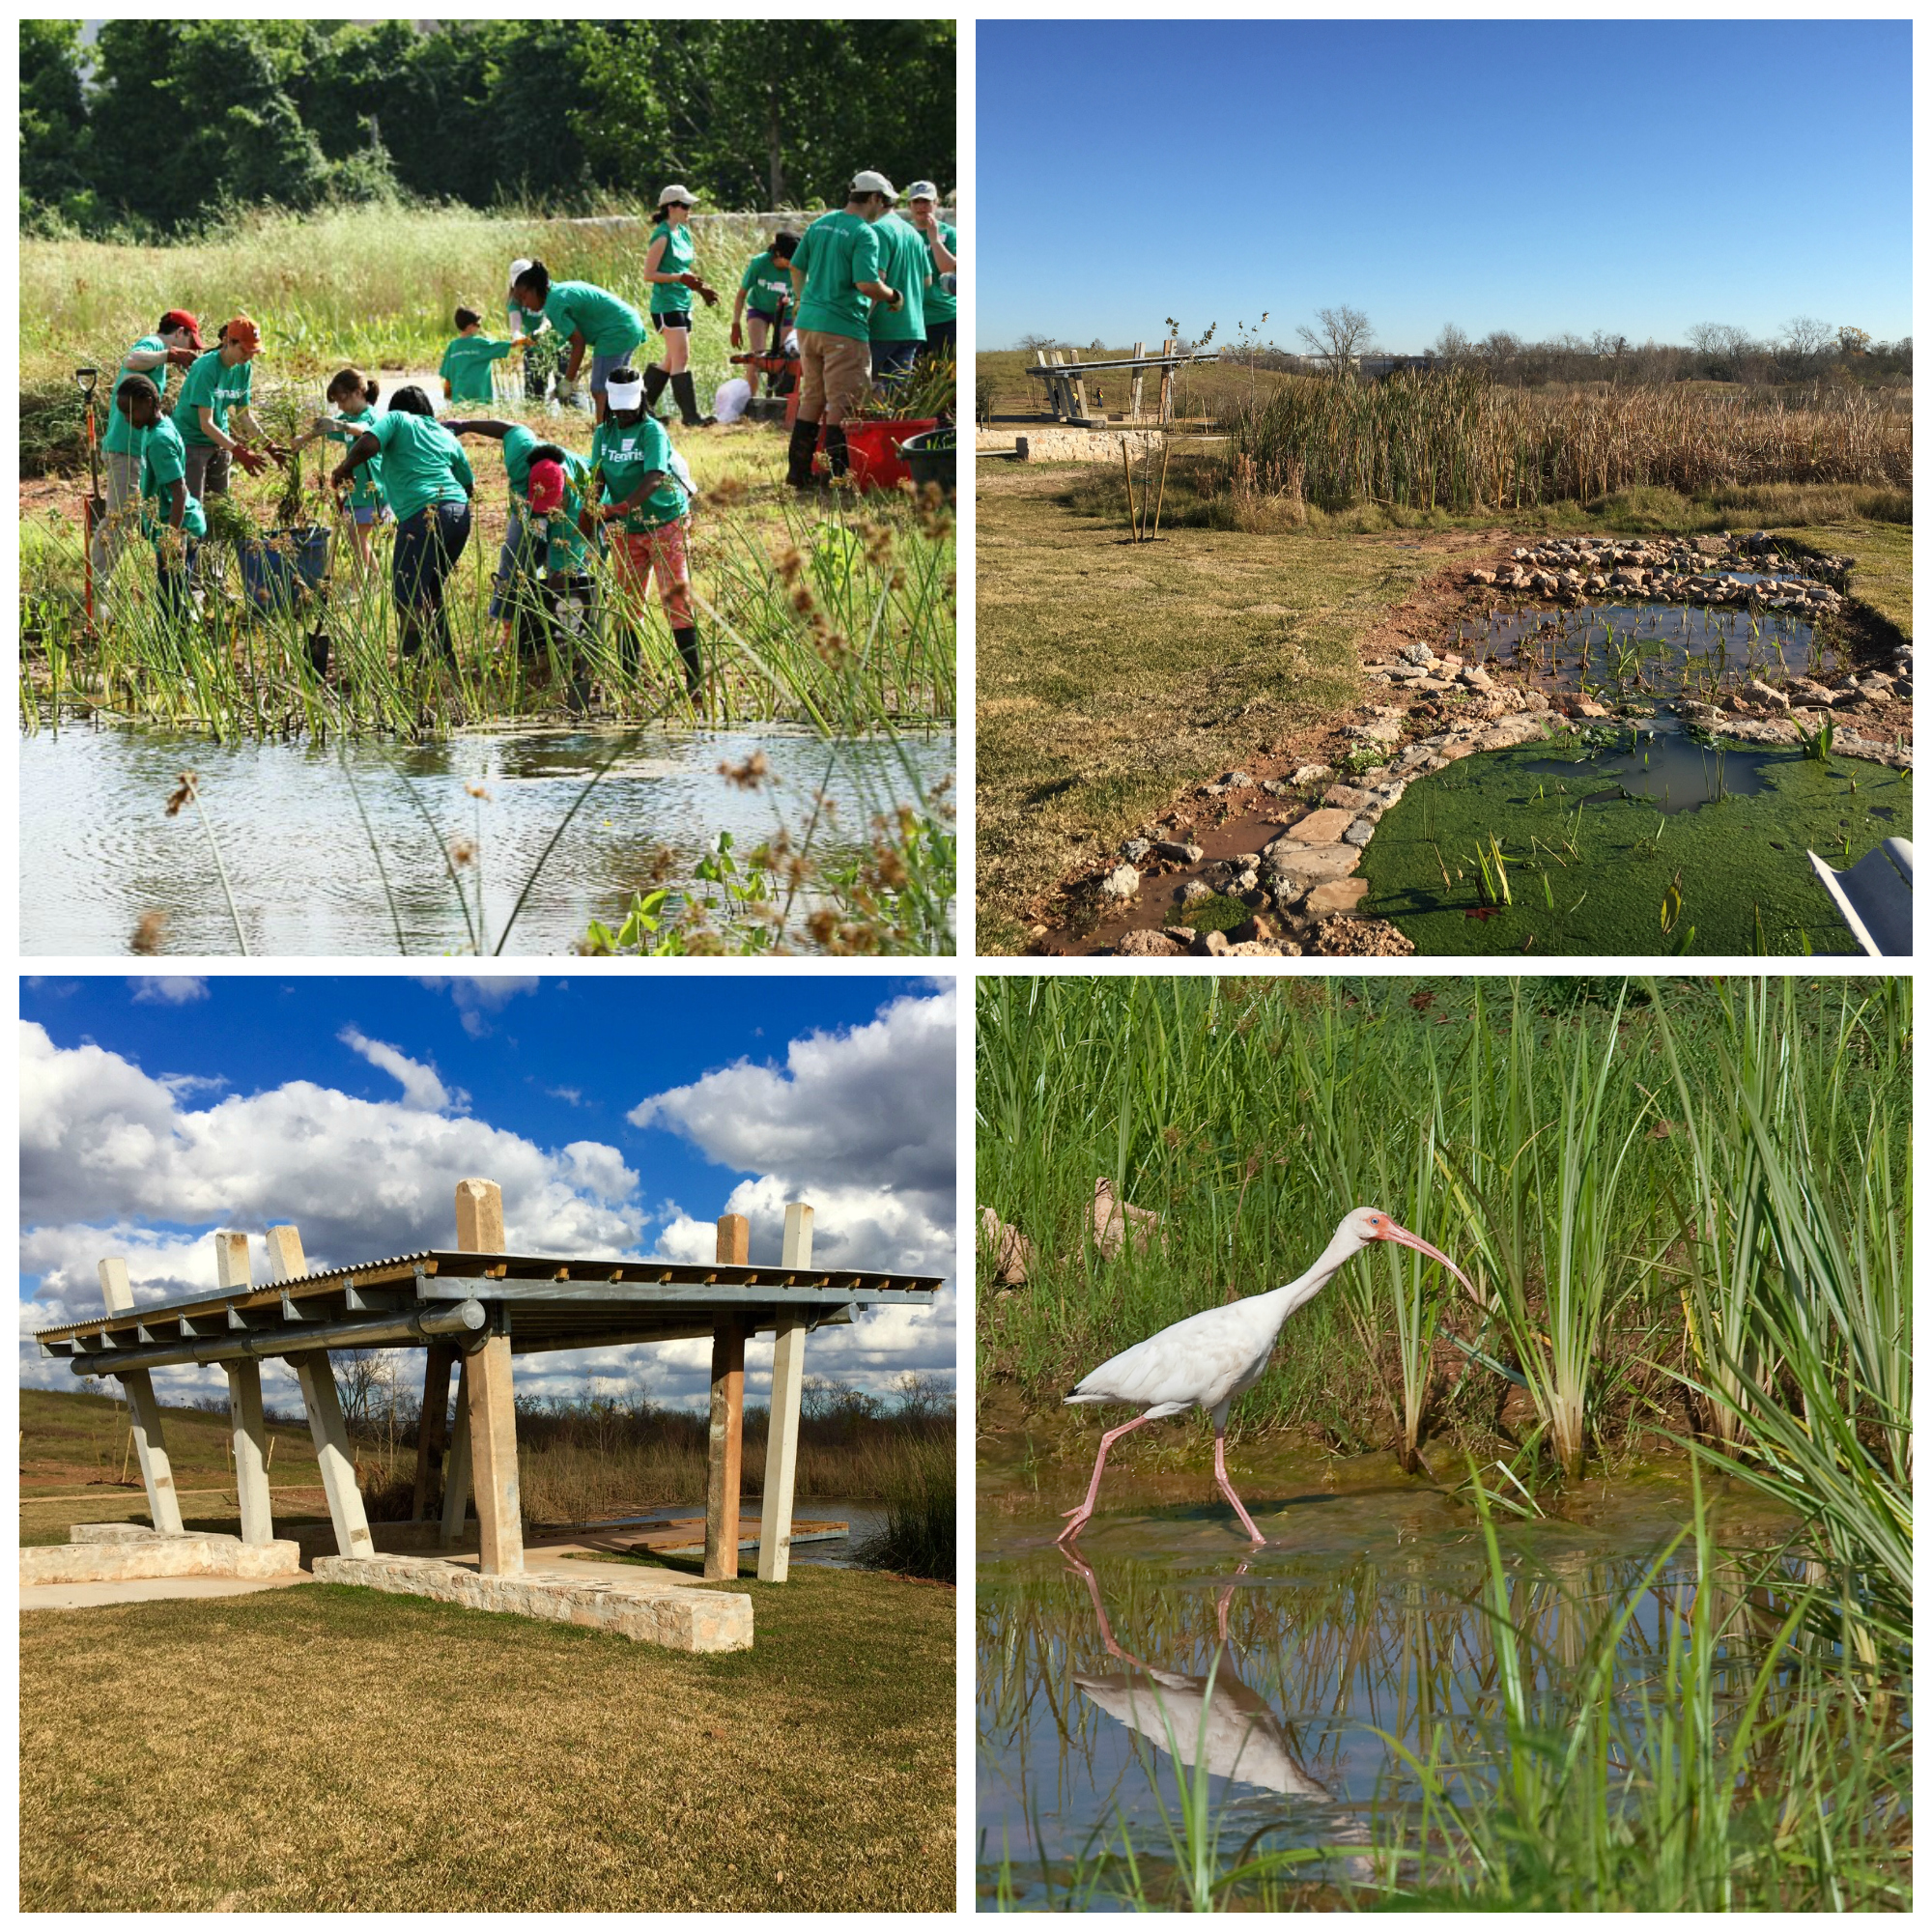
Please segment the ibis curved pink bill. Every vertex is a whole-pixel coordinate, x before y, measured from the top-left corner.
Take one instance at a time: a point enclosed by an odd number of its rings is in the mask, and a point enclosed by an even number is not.
[[[1448,1267],[1466,1288],[1471,1285],[1446,1254],[1378,1210],[1360,1207],[1344,1218],[1326,1248],[1307,1274],[1285,1286],[1183,1319],[1099,1365],[1065,1399],[1068,1404],[1120,1403],[1141,1407],[1144,1413],[1102,1435],[1089,1491],[1057,1540],[1065,1544],[1075,1538],[1094,1513],[1107,1452],[1117,1439],[1144,1424],[1202,1406],[1213,1417],[1215,1481],[1258,1548],[1265,1542],[1232,1487],[1225,1468],[1224,1438],[1231,1404],[1262,1378],[1280,1329],[1290,1315],[1316,1295],[1349,1261],[1376,1241],[1392,1241],[1414,1248]]]

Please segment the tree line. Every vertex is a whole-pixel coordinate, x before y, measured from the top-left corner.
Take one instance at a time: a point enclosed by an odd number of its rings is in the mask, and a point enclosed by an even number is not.
[[[1912,337],[1886,342],[1852,325],[1831,326],[1812,318],[1795,317],[1776,336],[1758,337],[1736,326],[1708,323],[1692,326],[1684,344],[1636,343],[1621,333],[1599,331],[1587,339],[1573,333],[1536,342],[1500,329],[1475,340],[1451,324],[1421,354],[1393,354],[1378,346],[1370,320],[1364,312],[1344,305],[1320,310],[1317,325],[1297,329],[1302,352],[1289,352],[1245,323],[1237,323],[1235,339],[1220,346],[1219,360],[1278,373],[1376,377],[1403,368],[1480,367],[1502,385],[1520,387],[1605,383],[1614,385],[1662,385],[1689,381],[1731,382],[1753,387],[1904,387],[1912,381]],[[1031,333],[1017,343],[1024,352],[1071,346]],[[1210,327],[1197,344],[1181,335],[1176,347],[1189,353],[1206,348],[1215,331]],[[1116,355],[1096,341],[1081,353]]]
[[[875,167],[899,184],[923,176],[948,188],[955,176],[955,25],[950,20],[495,20],[437,23],[126,18],[103,21],[90,44],[79,21],[21,21],[21,220],[23,231],[147,240],[180,235],[230,212],[268,204],[303,213],[331,202],[407,199],[578,213],[616,200],[635,208],[673,179],[697,190],[706,208],[760,210],[838,205],[855,169]]]

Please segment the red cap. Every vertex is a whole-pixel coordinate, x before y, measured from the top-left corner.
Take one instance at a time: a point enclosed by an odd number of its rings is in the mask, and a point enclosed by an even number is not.
[[[166,312],[161,319],[159,333],[167,334],[185,329],[189,337],[190,346],[198,352],[205,351],[208,345],[200,337],[198,320],[193,314],[177,309]]]
[[[564,472],[561,465],[552,458],[531,463],[528,474],[528,497],[532,509],[538,514],[547,515],[561,507],[564,495]]]

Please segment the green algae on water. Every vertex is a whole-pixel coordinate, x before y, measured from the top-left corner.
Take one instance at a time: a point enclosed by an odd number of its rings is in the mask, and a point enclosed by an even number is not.
[[[1364,910],[1395,922],[1423,955],[1674,954],[1737,956],[1852,953],[1858,950],[1804,856],[1809,848],[1842,870],[1890,837],[1911,838],[1912,775],[1858,759],[1772,752],[1758,766],[1762,789],[1666,816],[1645,800],[1605,795],[1604,775],[1579,762],[1571,781],[1550,772],[1548,743],[1471,756],[1412,785],[1378,825],[1360,867],[1372,890]],[[1477,851],[1501,839],[1510,886],[1509,904],[1487,905]]]

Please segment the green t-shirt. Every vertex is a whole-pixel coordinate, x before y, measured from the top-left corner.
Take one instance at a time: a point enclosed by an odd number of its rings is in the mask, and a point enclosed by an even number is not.
[[[102,450],[115,453],[133,453],[138,447],[137,433],[113,401],[129,374],[139,373],[147,375],[164,395],[170,367],[164,360],[150,371],[130,371],[125,357],[108,401],[106,425],[99,443]],[[166,345],[158,335],[147,335],[131,346],[128,355],[141,352],[165,354]]]
[[[173,484],[185,481],[185,452],[181,433],[172,420],[164,416],[145,435],[139,491],[144,501],[153,500],[154,510],[143,509],[143,530],[159,544],[168,526],[167,509]],[[200,502],[191,492],[187,495],[181,529],[188,536],[199,538],[206,536],[206,521]]]
[[[381,508],[386,503],[382,482],[383,459],[377,455],[355,469],[347,502],[353,508]],[[327,439],[346,446],[351,445],[365,432],[373,432],[379,419],[379,412],[366,406],[358,413],[339,415],[325,432]]]
[[[957,300],[955,296],[945,291],[940,285],[940,270],[933,251],[931,239],[922,234],[921,238],[926,249],[930,278],[923,297],[925,322],[929,325],[957,319]],[[956,229],[941,221],[939,225],[940,236],[948,252],[957,258]]]
[[[582,282],[553,282],[543,313],[553,328],[564,336],[579,332],[595,355],[626,355],[643,339],[643,324],[636,308],[598,286]]]
[[[654,245],[662,239],[666,244],[658,265],[660,273],[689,272],[695,262],[695,241],[688,223],[674,227],[662,222],[653,230],[649,245]],[[652,314],[685,313],[693,307],[694,290],[681,284],[653,283],[650,305]]]
[[[652,469],[667,472],[657,489],[622,520],[621,527],[632,532],[649,531],[682,516],[687,508],[687,497],[669,473],[671,451],[668,436],[661,423],[646,413],[636,423],[624,427],[609,418],[594,431],[591,464],[602,471],[602,504],[610,504],[626,500]]]
[[[222,362],[220,349],[211,349],[196,359],[184,379],[175,412],[184,441],[188,446],[215,447],[212,440],[202,432],[198,410],[205,407],[211,410],[216,428],[227,435],[229,413],[234,408],[246,406],[250,400],[252,358],[229,367]]]
[[[384,466],[383,485],[392,510],[399,523],[438,501],[465,501],[474,486],[473,472],[460,442],[439,421],[403,411],[391,411],[381,414],[369,430],[380,445]]]
[[[805,273],[805,284],[795,322],[800,329],[869,339],[868,299],[858,292],[856,283],[880,279],[881,243],[873,225],[847,211],[822,216],[804,233],[792,265]]]
[[[782,306],[792,302],[792,286],[788,265],[779,263],[769,249],[754,257],[747,266],[741,277],[740,287],[747,295],[749,311],[776,321]]]
[[[451,384],[451,400],[458,402],[487,402],[495,399],[490,364],[510,355],[513,345],[510,340],[492,338],[480,334],[456,336],[445,348],[438,374]]]
[[[511,488],[520,495],[526,494],[532,452],[543,444],[544,440],[523,424],[510,425],[501,441],[505,471]]]
[[[869,338],[879,341],[925,340],[924,285],[933,269],[923,237],[897,213],[887,213],[875,226],[880,244],[879,277],[904,297],[897,310],[882,302],[872,302],[869,319]]]

